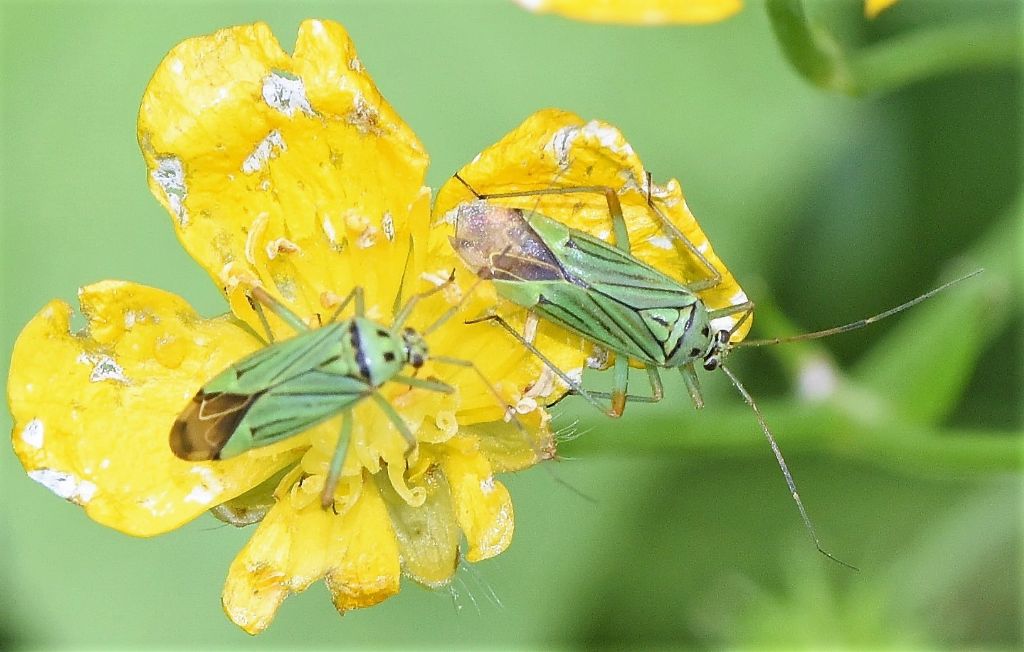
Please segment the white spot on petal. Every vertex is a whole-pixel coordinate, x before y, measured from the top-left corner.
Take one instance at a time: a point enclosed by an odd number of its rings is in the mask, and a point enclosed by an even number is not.
[[[480,481],[480,487],[481,491],[484,495],[488,495],[492,493],[495,489],[495,481],[493,476],[489,476]]]
[[[385,211],[382,220],[382,229],[387,240],[389,241],[393,241],[395,237],[395,229],[392,215],[389,211]]]
[[[100,354],[93,354],[81,353],[76,360],[79,364],[93,365],[93,369],[90,375],[90,382],[100,382],[108,380],[128,384],[129,380],[125,375],[122,367],[111,356]]]
[[[73,474],[57,470],[44,468],[27,472],[30,478],[46,487],[61,498],[82,505],[91,501],[97,490],[96,484],[86,480],[82,480]]]
[[[273,130],[259,143],[251,154],[244,160],[241,168],[243,173],[248,174],[252,174],[264,168],[270,160],[280,155],[280,153],[287,150],[287,146],[279,130]]]
[[[673,249],[673,244],[671,240],[664,236],[653,236],[648,238],[647,242],[652,245],[660,249],[669,250]]]
[[[597,139],[601,146],[611,150],[614,152],[626,155],[632,155],[634,151],[630,144],[626,142],[619,131],[609,125],[601,123],[595,120],[591,120],[582,129],[583,134],[590,138]]]
[[[278,71],[272,73],[263,79],[262,96],[265,102],[272,108],[290,118],[294,116],[297,110],[308,116],[316,115],[308,100],[302,79],[296,76]]]
[[[187,194],[185,183],[185,175],[182,161],[175,156],[157,158],[157,168],[151,171],[151,176],[164,192],[166,198],[171,209],[178,218],[179,225],[183,227],[189,223],[189,217],[184,204]]]
[[[189,470],[194,474],[200,476],[199,484],[196,485],[184,499],[185,502],[192,502],[203,505],[210,504],[219,494],[223,492],[223,487],[218,479],[211,469],[204,466],[194,466]]]
[[[38,449],[42,447],[44,442],[44,427],[43,422],[39,419],[32,419],[24,428],[21,434],[21,438],[25,443],[34,448]]]
[[[570,157],[569,153],[574,142],[579,135],[581,130],[578,126],[568,126],[560,129],[554,134],[547,147],[552,150],[561,168],[568,168],[570,161]]]

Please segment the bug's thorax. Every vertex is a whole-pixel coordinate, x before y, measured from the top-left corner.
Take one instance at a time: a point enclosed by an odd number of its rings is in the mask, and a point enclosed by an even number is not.
[[[714,331],[710,323],[707,309],[699,299],[695,299],[692,304],[682,307],[645,309],[637,311],[648,329],[661,346],[664,356],[664,367],[678,367],[704,358],[711,353],[714,342]]]
[[[401,372],[407,363],[419,368],[426,358],[426,346],[421,337],[410,328],[398,332],[387,329],[369,319],[356,317],[352,319],[347,333],[360,376],[372,386],[380,386]]]

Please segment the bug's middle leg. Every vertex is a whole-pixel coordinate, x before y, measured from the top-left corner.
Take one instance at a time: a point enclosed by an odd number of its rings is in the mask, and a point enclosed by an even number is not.
[[[625,394],[625,403],[631,401],[645,403],[655,403],[659,402],[663,399],[664,395],[663,385],[657,367],[653,365],[646,365],[647,371],[652,393],[651,396]],[[591,394],[600,398],[614,398],[613,393],[596,391],[592,391]]]

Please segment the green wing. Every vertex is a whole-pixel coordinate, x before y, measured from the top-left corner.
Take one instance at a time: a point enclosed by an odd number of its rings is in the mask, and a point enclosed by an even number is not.
[[[592,289],[633,309],[682,308],[692,305],[697,297],[679,282],[626,252],[586,233],[570,228],[549,218],[535,214],[529,221],[549,245],[564,274],[576,284]]]
[[[373,389],[356,374],[357,367],[347,334],[348,321],[307,332],[257,351],[225,370],[200,390],[175,422],[170,435],[170,446],[177,456],[188,460],[205,460],[231,457],[253,448],[266,446],[303,431],[339,413],[367,395]]]
[[[660,342],[653,336],[637,311],[598,292],[586,289],[571,283],[540,283],[540,300],[533,308],[539,315],[569,329],[611,351],[653,364],[661,364],[664,360],[664,354]]]

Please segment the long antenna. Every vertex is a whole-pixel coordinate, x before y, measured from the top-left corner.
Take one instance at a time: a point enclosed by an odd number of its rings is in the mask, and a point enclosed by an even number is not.
[[[946,283],[928,292],[895,307],[873,316],[843,325],[819,331],[792,336],[763,339],[745,340],[730,345],[730,348],[753,347],[771,345],[817,339],[858,329],[896,314],[930,298],[954,285],[980,274],[984,270],[980,268]]]
[[[764,434],[776,458],[792,497],[796,504],[808,534],[819,552],[833,561],[855,571],[859,571],[858,568],[834,556],[822,547],[818,536],[799,495],[795,482],[778,445],[769,428],[762,414],[751,396],[736,376],[724,365],[720,365],[719,369],[723,371],[753,411]]]

